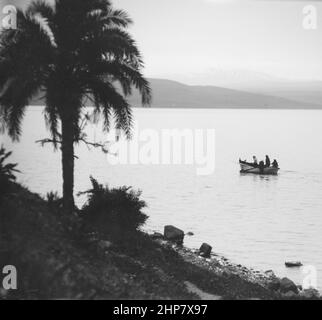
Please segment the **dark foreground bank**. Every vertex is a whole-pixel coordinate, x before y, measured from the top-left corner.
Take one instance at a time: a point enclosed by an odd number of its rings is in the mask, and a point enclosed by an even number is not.
[[[15,265],[18,273],[18,290],[7,291],[0,287],[0,299],[204,299],[208,300],[225,299],[293,299],[304,298],[303,294],[296,294],[291,284],[287,293],[281,286],[280,280],[272,274],[260,274],[242,267],[231,264],[225,258],[214,255],[207,259],[190,250],[167,241],[160,236],[152,237],[142,232],[131,232],[118,230],[118,236],[98,233],[91,229],[84,228],[82,219],[76,214],[72,217],[65,217],[47,201],[15,183],[9,196],[1,200],[0,207],[0,268],[6,265]]]

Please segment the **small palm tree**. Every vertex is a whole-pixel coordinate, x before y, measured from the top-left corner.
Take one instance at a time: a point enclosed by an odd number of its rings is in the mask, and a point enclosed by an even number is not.
[[[85,101],[92,101],[96,115],[104,116],[104,130],[109,130],[111,116],[114,117],[115,125],[130,138],[132,122],[131,108],[126,99],[134,87],[140,91],[143,106],[149,104],[151,96],[149,85],[141,73],[143,63],[141,55],[134,40],[125,30],[132,23],[125,11],[113,9],[109,0],[55,0],[54,6],[42,1],[35,1],[24,11],[18,11],[17,21],[18,25],[17,30],[4,30],[0,36],[0,119],[2,126],[14,140],[18,140],[21,133],[21,123],[27,106],[35,95],[42,93],[45,101],[45,120],[50,131],[55,148],[61,144],[63,180],[63,202],[65,211],[70,214],[74,208],[73,190],[74,186],[74,144],[80,142],[82,134],[82,112],[85,106]]]

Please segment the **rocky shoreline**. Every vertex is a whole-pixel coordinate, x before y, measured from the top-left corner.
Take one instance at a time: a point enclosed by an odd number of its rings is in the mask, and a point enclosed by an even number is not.
[[[313,288],[308,289],[304,289],[300,286],[296,285],[293,281],[287,278],[280,278],[276,276],[273,270],[269,270],[264,272],[248,268],[239,264],[235,264],[225,257],[212,252],[212,247],[204,242],[199,249],[190,249],[182,245],[185,233],[181,230],[173,226],[166,226],[163,234],[156,232],[149,236],[161,245],[174,250],[187,262],[198,266],[218,276],[226,277],[229,276],[238,277],[249,283],[255,284],[260,286],[271,292],[275,299],[322,299],[319,291]],[[191,233],[187,233],[187,235],[194,235]]]
[[[183,246],[184,232],[172,226],[167,226],[162,234],[158,233],[150,235],[140,231],[132,233],[121,232],[119,237],[112,236],[108,233],[101,237],[97,232],[91,233],[84,232],[79,216],[67,217],[52,209],[48,202],[20,185],[14,185],[14,193],[0,204],[1,219],[0,242],[0,270],[5,264],[16,266],[18,273],[18,290],[7,291],[0,287],[0,299],[14,299],[31,300],[46,299],[99,300],[187,300],[199,299],[204,300],[263,300],[286,299],[319,299],[318,293],[314,290],[302,291],[290,280],[277,278],[273,272],[261,273],[233,263],[224,257],[214,254],[210,246],[204,243],[199,250],[191,250]]]

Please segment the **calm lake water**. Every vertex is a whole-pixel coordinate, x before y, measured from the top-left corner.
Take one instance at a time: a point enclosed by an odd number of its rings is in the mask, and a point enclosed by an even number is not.
[[[156,130],[176,128],[205,129],[215,129],[216,168],[212,174],[205,176],[197,176],[195,167],[187,165],[110,165],[105,154],[97,150],[88,151],[86,146],[77,147],[76,153],[79,158],[76,162],[75,183],[75,192],[87,190],[90,186],[89,176],[93,174],[101,183],[107,183],[111,186],[129,185],[143,191],[143,197],[149,205],[146,211],[150,218],[145,229],[162,232],[164,225],[171,224],[181,228],[187,232],[192,231],[195,235],[185,239],[186,245],[195,248],[199,247],[202,242],[207,242],[213,246],[215,252],[223,255],[235,262],[263,271],[271,269],[281,276],[286,275],[301,284],[304,277],[301,269],[287,270],[284,265],[285,260],[300,260],[306,265],[316,266],[319,281],[322,274],[322,111],[266,110],[185,110],[135,109],[135,117],[140,129],[151,128]],[[23,126],[23,134],[20,143],[12,144],[8,138],[0,136],[6,147],[14,151],[13,160],[19,163],[19,180],[33,191],[43,194],[49,191],[61,189],[61,168],[59,152],[53,153],[51,146],[41,147],[34,141],[48,137],[45,127],[41,108],[29,107]],[[279,161],[281,169],[279,176],[267,176],[239,175],[238,157],[250,159],[254,153],[261,159],[267,154]],[[87,129],[91,138],[98,140],[103,137],[99,128],[91,127]],[[79,206],[84,199],[77,199]]]

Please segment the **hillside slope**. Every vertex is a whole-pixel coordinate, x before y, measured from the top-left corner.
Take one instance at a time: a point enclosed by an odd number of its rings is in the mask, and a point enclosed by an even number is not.
[[[189,86],[181,83],[168,80],[154,79],[150,79],[151,86],[153,91],[153,100],[152,107],[156,107],[160,108],[165,107],[188,108],[278,108],[282,109],[291,108],[317,108],[322,107],[314,103],[293,100],[266,94],[253,93],[218,87],[212,86]],[[130,99],[131,103],[136,106],[140,106],[140,100],[137,91]]]
[[[157,108],[272,108],[281,109],[322,108],[322,106],[311,100],[303,101],[303,99],[295,100],[268,94],[254,93],[241,91],[213,86],[190,86],[174,81],[158,79],[149,79],[153,94],[152,107]],[[129,98],[130,104],[136,107],[141,107],[140,96],[135,89],[133,95]],[[31,102],[32,105],[44,105],[43,99],[38,98]]]
[[[261,285],[231,271],[230,267],[222,266],[214,255],[211,267],[207,266],[206,261],[189,252],[182,256],[180,247],[176,250],[171,244],[162,244],[155,241],[146,234],[139,232],[128,239],[125,235],[116,242],[108,238],[94,240],[78,228],[79,222],[76,217],[66,217],[58,212],[51,210],[48,203],[39,196],[16,184],[12,194],[0,203],[0,268],[8,264],[16,266],[18,275],[18,290],[10,292],[0,290],[0,299],[130,299],[200,299],[198,292],[207,292],[208,296],[237,299],[253,298],[270,299],[276,298],[276,294]],[[193,288],[196,293],[187,288],[187,282]]]

